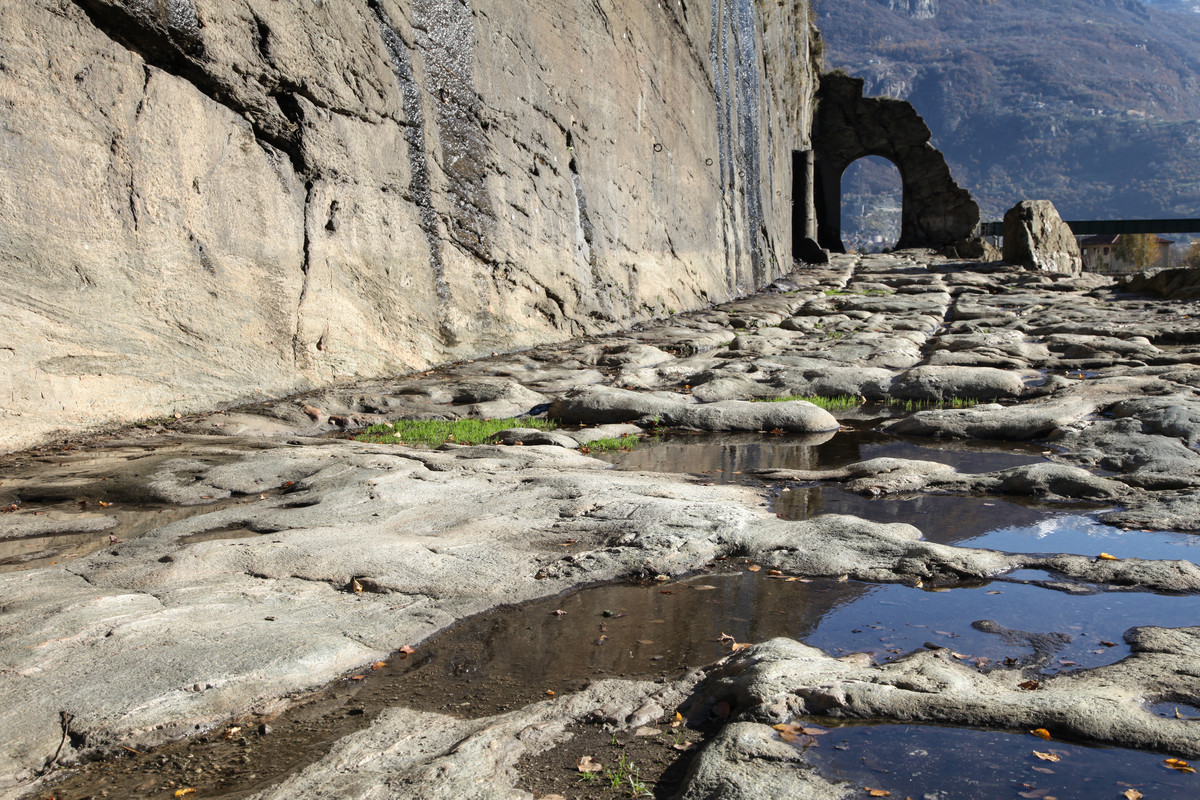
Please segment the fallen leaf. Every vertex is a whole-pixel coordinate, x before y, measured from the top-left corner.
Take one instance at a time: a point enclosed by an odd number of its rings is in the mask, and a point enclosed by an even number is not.
[[[189,788],[185,788],[177,789],[174,793],[174,797],[179,798],[196,792],[196,789],[188,787]]]
[[[744,649],[748,648],[752,645],[749,643],[740,643],[734,642],[731,646],[731,652],[737,652]]]
[[[760,565],[750,565],[747,569],[751,572],[757,572],[762,569]]]
[[[695,749],[696,745],[691,742],[684,741],[684,742],[673,744],[672,747],[674,749],[681,752],[690,750]]]
[[[1036,690],[1040,688],[1040,682],[1036,680],[1028,680],[1018,684],[1018,688],[1025,690]]]
[[[680,712],[676,711],[674,715],[673,719],[670,725],[673,729],[679,727],[683,724],[684,720]]]
[[[551,612],[552,615],[559,616],[563,616],[567,614],[566,610],[558,609]]]
[[[537,800],[567,800],[564,795],[558,794],[549,794],[543,795]]]
[[[397,651],[397,655],[402,659],[406,659],[410,655],[411,655],[415,652],[414,648],[408,645],[404,645]]]
[[[1196,769],[1187,762],[1183,760],[1175,758],[1168,758],[1162,762],[1164,766],[1177,771],[1185,773],[1196,773]]]
[[[869,787],[864,787],[869,796],[874,797],[886,797],[890,796],[891,792],[886,790],[880,789],[872,789]]]
[[[730,635],[723,632],[721,632],[717,640],[718,643],[727,641],[732,642],[736,641],[733,636]]]
[[[111,507],[113,503],[104,501],[100,500],[102,501],[98,501],[99,505],[104,508]]]
[[[355,593],[363,593],[363,587],[361,583],[356,579],[352,579],[352,591]]]
[[[799,733],[801,729],[799,725],[786,723],[779,723],[772,725],[772,728],[777,731],[788,734],[795,735]]]
[[[372,670],[377,670],[382,669],[387,666],[387,662],[381,661],[377,661],[372,664]]]
[[[1044,728],[1038,728],[1029,731],[1031,734],[1048,741],[1051,739],[1051,734]]]
[[[358,674],[350,676],[350,679],[356,681],[361,681],[366,678],[366,674]]]
[[[1061,757],[1058,754],[1033,750],[1033,754],[1039,759],[1044,761],[1057,762],[1061,761]]]
[[[223,734],[223,739],[229,740],[233,738],[236,734],[243,729],[239,726],[230,726]]]
[[[1044,774],[1054,774],[1054,770],[1044,767],[1037,766],[1033,766],[1031,769],[1036,772]]]
[[[653,640],[643,639],[637,641],[637,643],[643,645],[650,645],[654,644]]]
[[[1103,552],[1098,555],[1098,560],[1118,560],[1118,558],[1108,553]]]
[[[1059,663],[1064,666],[1075,666],[1077,662],[1070,660],[1060,660]]]
[[[552,697],[556,695],[556,691],[548,689],[547,691],[546,689],[546,695]]]
[[[1129,800],[1142,800],[1143,794],[1135,789],[1128,789],[1122,795]]]
[[[782,571],[775,569],[768,570],[768,575],[773,576],[781,576],[784,574]]]
[[[599,773],[602,769],[602,765],[590,756],[584,756],[578,761],[577,770],[581,773]]]
[[[660,729],[648,726],[644,726],[636,729],[634,733],[634,737],[642,737],[655,736],[661,733]]]
[[[1108,641],[1101,641],[1100,644],[1105,647],[1114,647],[1118,646],[1117,643]]]
[[[848,574],[844,574],[837,577],[836,580],[838,582],[848,582],[849,578]]]
[[[800,731],[806,735],[815,736],[829,734],[829,730],[817,727],[802,727]]]

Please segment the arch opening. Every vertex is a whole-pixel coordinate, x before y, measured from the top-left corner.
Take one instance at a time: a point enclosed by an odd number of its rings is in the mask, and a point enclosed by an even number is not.
[[[842,174],[840,192],[842,228],[842,241],[847,251],[871,253],[894,249],[901,236],[903,205],[903,183],[899,168],[887,158],[872,155],[861,158],[851,163]]]

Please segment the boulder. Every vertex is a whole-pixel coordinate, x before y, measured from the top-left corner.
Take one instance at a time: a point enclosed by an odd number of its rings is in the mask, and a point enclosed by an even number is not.
[[[1032,270],[1077,275],[1082,272],[1082,256],[1077,242],[1069,227],[1063,222],[1053,204],[1047,200],[1027,200],[1019,203],[1005,214],[1003,253],[1004,260]]]

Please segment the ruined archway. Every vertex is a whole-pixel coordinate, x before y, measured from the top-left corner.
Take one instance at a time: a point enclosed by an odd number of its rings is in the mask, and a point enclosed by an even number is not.
[[[972,236],[979,221],[979,208],[967,192],[956,184],[941,153],[930,144],[931,132],[916,110],[907,102],[889,98],[863,98],[863,80],[838,73],[822,75],[814,128],[814,203],[819,245],[835,252],[845,252],[841,237],[841,178],[847,166],[865,156],[878,156],[892,162],[899,169],[902,186],[901,232],[897,247],[945,247]]]

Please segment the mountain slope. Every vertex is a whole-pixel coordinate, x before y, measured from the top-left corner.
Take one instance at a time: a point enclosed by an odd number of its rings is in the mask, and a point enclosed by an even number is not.
[[[1020,198],[1046,197],[1054,201],[1064,216],[1111,218],[1198,216],[1200,188],[1195,169],[1200,155],[1200,17],[1189,3],[1164,0],[1151,4],[1137,0],[1058,0],[1054,4],[1021,0],[824,0],[816,5],[826,43],[826,65],[865,77],[868,93],[900,97],[913,103],[927,120],[957,179],[977,197],[986,218],[996,218]]]

